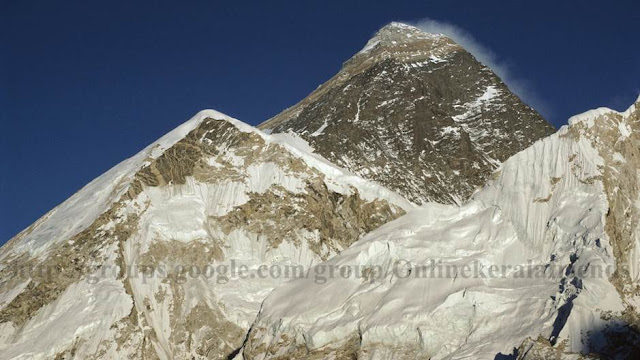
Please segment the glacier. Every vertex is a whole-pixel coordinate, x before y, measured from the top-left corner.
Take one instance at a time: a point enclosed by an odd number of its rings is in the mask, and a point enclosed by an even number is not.
[[[575,358],[598,350],[599,344],[589,337],[598,329],[618,326],[626,309],[636,312],[636,297],[630,298],[619,292],[610,277],[621,259],[616,258],[606,224],[613,202],[602,180],[606,164],[620,167],[623,163],[608,164],[598,143],[606,130],[619,132],[620,123],[637,131],[640,119],[635,104],[623,113],[604,108],[573,117],[568,126],[515,155],[502,164],[487,184],[462,206],[426,204],[368,234],[348,249],[317,267],[381,269],[381,276],[374,281],[355,277],[333,277],[321,284],[313,278],[296,279],[275,289],[267,298],[245,344],[244,356],[251,359],[292,358],[341,358],[350,355],[360,358],[492,359],[499,354],[525,355],[534,346],[520,346],[528,340],[545,339],[567,358]],[[463,270],[474,269],[507,269],[498,276],[483,276],[483,271],[470,275]],[[438,270],[449,266],[453,273],[442,276],[425,276],[436,261]],[[634,236],[632,248],[638,249],[638,239]]]

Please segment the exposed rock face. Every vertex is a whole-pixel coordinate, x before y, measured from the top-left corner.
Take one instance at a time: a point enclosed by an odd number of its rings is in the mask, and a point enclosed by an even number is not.
[[[8,243],[0,254],[0,351],[4,358],[106,358],[225,359],[239,348],[262,300],[274,286],[287,279],[273,275],[259,278],[258,265],[275,265],[303,270],[309,265],[331,257],[371,230],[403,214],[412,204],[381,186],[346,173],[310,151],[303,141],[291,135],[269,136],[252,127],[213,111],[204,111],[173,132],[96,180]],[[228,269],[241,263],[246,267],[245,279],[234,275]]]
[[[543,337],[539,337],[537,340],[530,339],[526,339],[523,343],[517,350],[517,360],[561,360],[568,355],[564,351],[564,344],[554,347],[549,340]],[[589,359],[582,356],[574,355],[576,360],[584,360]]]
[[[640,198],[640,175],[638,171],[640,167],[640,99],[625,112],[621,113],[602,108],[585,113],[582,117],[577,117],[570,120],[572,124],[572,137],[585,137],[597,150],[603,161],[601,168],[602,175],[595,180],[603,182],[610,205],[607,215],[607,233],[610,238],[618,265],[614,274],[613,279],[620,294],[632,301],[634,307],[640,306],[633,298],[640,300],[640,227],[640,210],[638,202]],[[640,325],[640,319],[636,319],[638,327]]]
[[[318,152],[331,161],[365,178],[377,181],[417,203],[432,201],[444,203],[459,203],[467,199],[478,187],[482,186],[499,163],[541,138],[555,131],[542,117],[513,94],[491,70],[474,59],[472,55],[443,35],[428,34],[408,25],[393,23],[380,30],[364,49],[346,62],[340,72],[300,102],[259,126],[275,133],[291,130],[305,138]]]

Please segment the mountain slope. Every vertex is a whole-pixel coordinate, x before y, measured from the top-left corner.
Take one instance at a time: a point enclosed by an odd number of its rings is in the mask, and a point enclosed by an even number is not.
[[[311,273],[322,275],[292,281],[274,290],[265,301],[244,346],[244,359],[269,359],[278,358],[307,359],[339,358],[378,359],[394,358],[455,359],[460,358],[491,359],[518,351],[523,359],[578,358],[580,354],[626,359],[640,348],[639,291],[637,260],[640,243],[638,232],[638,150],[640,127],[640,99],[623,114],[603,108],[574,117],[557,133],[536,143],[506,161],[484,188],[462,207],[430,204],[415,210],[367,235],[338,256],[313,268]],[[352,269],[352,276],[325,277],[329,268],[342,275],[341,268]],[[308,293],[323,294],[312,299],[303,296]]]
[[[444,203],[459,203],[465,200],[479,187],[483,185],[497,164],[541,138],[555,131],[541,116],[515,96],[491,70],[474,59],[472,55],[445,36],[425,33],[412,26],[399,23],[391,23],[379,31],[360,52],[344,63],[341,71],[300,102],[258,127],[276,133],[291,130],[303,137],[325,158],[365,178],[375,180],[417,203],[432,201]]]
[[[410,203],[389,190],[344,171],[311,152],[306,142],[291,135],[267,135],[252,127],[214,111],[202,112],[138,154],[102,175],[13,239],[0,250],[0,354],[8,359],[78,358],[159,358],[163,359],[226,358],[239,347],[264,298],[285,277],[261,275],[259,266],[294,266],[299,270],[334,255],[371,230],[399,216],[412,207]],[[244,266],[244,278],[230,272],[232,268]]]
[[[601,108],[577,116],[555,134],[538,114],[520,101],[493,73],[447,37],[425,33],[404,24],[392,23],[384,28],[330,80],[303,101],[262,125],[263,131],[208,109],[99,177],[0,248],[0,357],[10,359],[388,359],[489,359],[500,358],[539,359],[628,358],[640,350],[640,210],[639,206],[640,101],[623,113]]]

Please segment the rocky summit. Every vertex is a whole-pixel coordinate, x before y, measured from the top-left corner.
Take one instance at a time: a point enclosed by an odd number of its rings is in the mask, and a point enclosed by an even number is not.
[[[555,131],[539,114],[520,99],[487,67],[479,62],[467,51],[444,35],[426,33],[413,26],[400,23],[392,23],[379,30],[363,49],[345,63],[338,73],[300,102],[260,125],[261,129],[275,133],[293,131],[309,142],[320,155],[358,175],[379,182],[419,204],[431,201],[443,203],[461,203],[483,184],[499,163]]]

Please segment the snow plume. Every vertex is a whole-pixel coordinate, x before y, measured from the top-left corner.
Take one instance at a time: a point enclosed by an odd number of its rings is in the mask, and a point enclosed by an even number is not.
[[[539,98],[534,92],[528,82],[514,75],[510,67],[504,60],[499,58],[495,53],[482,44],[468,32],[457,25],[428,18],[423,19],[409,23],[428,33],[440,33],[446,35],[472,54],[476,59],[490,68],[507,84],[509,88],[528,104],[539,112],[548,120],[551,115],[544,101]]]

